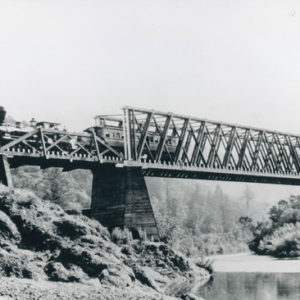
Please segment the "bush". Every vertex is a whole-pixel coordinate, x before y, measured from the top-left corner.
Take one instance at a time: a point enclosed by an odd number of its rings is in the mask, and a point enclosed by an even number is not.
[[[287,200],[280,200],[277,205],[272,207],[269,212],[269,221],[265,222],[261,222],[254,224],[251,222],[247,222],[243,225],[250,229],[253,235],[253,239],[249,243],[249,249],[259,254],[267,254],[279,257],[295,257],[300,256],[300,196],[292,196]]]
[[[279,257],[295,257],[300,256],[300,223],[292,224],[288,223],[277,229],[271,234],[266,236],[261,240],[259,245],[259,249],[267,254]]]
[[[111,236],[111,238],[113,242],[119,245],[126,244],[130,244],[132,241],[133,240],[131,231],[127,228],[123,228],[125,229],[123,230],[118,227],[117,227],[112,231]]]
[[[198,267],[206,269],[211,275],[213,272],[213,268],[212,266],[213,260],[211,260],[207,258],[201,257],[203,258],[197,259],[199,260],[194,263],[198,266]]]
[[[33,191],[22,189],[24,190],[18,189],[15,190],[15,191],[17,203],[25,207],[29,207],[38,201],[38,198]]]

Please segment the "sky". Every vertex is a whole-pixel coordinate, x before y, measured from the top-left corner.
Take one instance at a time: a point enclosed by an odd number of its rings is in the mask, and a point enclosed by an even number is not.
[[[79,131],[91,126],[95,115],[121,113],[121,107],[126,105],[172,112],[220,121],[242,124],[300,134],[300,0],[294,0],[127,0],[0,0],[0,105],[5,106],[9,114],[19,121],[33,118],[63,123],[69,130]]]
[[[300,2],[296,0],[175,0],[129,1],[73,0],[0,0],[0,104],[6,107],[9,113],[17,119],[28,120],[33,116],[39,120],[53,120],[64,124],[71,130],[82,130],[93,124],[93,117],[98,114],[121,113],[121,106],[129,105],[166,111],[216,120],[255,126],[296,133],[300,133]]]

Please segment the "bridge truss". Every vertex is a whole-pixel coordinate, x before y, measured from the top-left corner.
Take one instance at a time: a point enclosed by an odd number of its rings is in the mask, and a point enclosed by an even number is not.
[[[6,137],[2,131],[0,139],[0,155],[6,156],[11,167],[17,167],[21,165],[39,165],[43,167],[62,167],[66,170],[78,168],[85,168],[92,169],[107,163],[112,163],[119,167],[141,167],[145,176],[237,181],[257,182],[300,185],[300,136],[257,128],[218,122],[175,114],[129,107],[124,107],[123,112],[123,148],[112,146],[104,137],[98,136],[92,128],[85,132],[77,133],[48,129],[40,127],[32,128],[32,131]]]
[[[91,168],[97,164],[105,162],[115,163],[123,160],[123,153],[117,151],[105,142],[101,137],[97,136],[93,130],[89,133],[76,133],[54,130],[48,130],[38,127],[29,132],[25,133],[20,136],[10,137],[9,139],[1,138],[0,154],[5,155],[8,159],[12,167],[29,164],[30,165],[40,165],[44,167],[52,166],[56,167],[75,168]]]
[[[275,183],[300,184],[300,136],[256,128],[218,122],[175,114],[129,107],[124,107],[125,157],[129,162],[137,164],[141,161],[145,167],[148,176],[155,176],[189,178],[203,178],[204,172],[206,179],[212,179]],[[178,176],[172,176],[176,169]],[[157,145],[153,148],[153,141]]]

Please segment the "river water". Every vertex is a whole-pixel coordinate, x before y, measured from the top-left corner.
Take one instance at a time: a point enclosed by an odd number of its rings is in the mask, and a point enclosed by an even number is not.
[[[198,290],[197,294],[206,300],[300,300],[300,260],[294,260],[286,259],[282,260],[273,258],[268,256],[259,256],[249,253],[241,254],[218,256],[213,257],[214,277],[210,282]]]

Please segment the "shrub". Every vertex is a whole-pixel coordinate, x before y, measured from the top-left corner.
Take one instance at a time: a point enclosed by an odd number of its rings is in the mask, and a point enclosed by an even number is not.
[[[18,189],[15,190],[15,191],[17,203],[25,207],[29,207],[38,201],[38,197],[35,195],[33,191],[22,189],[24,190]]]
[[[118,227],[117,227],[112,231],[111,236],[111,238],[113,242],[119,245],[124,244],[130,244],[132,241],[133,240],[131,231],[127,228],[123,228],[125,229],[123,230]]]
[[[252,222],[246,222],[247,227],[250,229],[253,235],[253,239],[249,243],[249,249],[259,254],[269,254],[278,257],[293,257],[300,256],[300,196],[291,196],[288,201],[284,200],[279,201],[277,205],[272,207],[269,212],[269,222],[260,222],[256,224],[252,224]]]
[[[273,255],[279,257],[296,257],[300,255],[300,223],[292,224],[288,223],[277,229],[269,235],[266,235],[261,241],[259,245],[259,249],[267,254]]]
[[[195,263],[198,267],[206,269],[211,275],[213,273],[213,269],[212,264],[213,264],[213,260],[207,258],[201,257],[202,258],[198,259]]]

